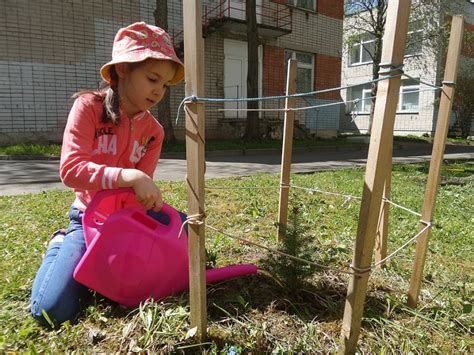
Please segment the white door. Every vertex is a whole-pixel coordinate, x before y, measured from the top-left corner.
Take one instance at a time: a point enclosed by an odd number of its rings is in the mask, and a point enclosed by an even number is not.
[[[230,17],[242,20],[246,20],[246,1],[244,0],[230,0],[229,2],[230,10],[229,8]],[[256,0],[257,23],[261,23],[262,17],[262,0]]]
[[[247,83],[248,61],[248,46],[247,42],[225,39],[224,42],[224,53],[225,57],[224,64],[224,98],[247,98]],[[262,96],[262,69],[263,47],[259,46],[258,56],[259,54],[259,71],[258,76],[259,96]],[[244,102],[225,102],[224,107],[226,109],[247,109],[247,102],[243,101]],[[247,115],[245,111],[225,111],[225,118],[245,118]],[[261,102],[259,102],[259,107],[261,106]]]
[[[248,61],[248,51],[246,42],[224,39],[224,52],[225,56],[224,65],[224,92],[225,98],[243,98],[247,97],[247,89],[246,85]],[[246,102],[225,102],[224,107],[226,109],[245,109],[247,106]],[[225,118],[235,118],[246,117],[246,113],[237,111],[225,111]]]

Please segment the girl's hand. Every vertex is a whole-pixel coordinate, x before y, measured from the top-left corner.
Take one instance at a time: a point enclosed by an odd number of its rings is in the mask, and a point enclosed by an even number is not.
[[[118,182],[118,187],[132,187],[134,190],[138,201],[146,210],[151,209],[157,212],[162,208],[163,204],[161,192],[159,188],[150,177],[141,171],[136,169],[123,169],[119,177]]]

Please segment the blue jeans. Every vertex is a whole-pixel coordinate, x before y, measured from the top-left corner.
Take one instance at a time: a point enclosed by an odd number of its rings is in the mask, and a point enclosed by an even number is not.
[[[82,212],[77,209],[72,207],[69,213],[70,223],[63,242],[54,242],[50,243],[42,263],[36,275],[33,285],[31,299],[31,312],[34,318],[42,324],[46,325],[48,324],[42,312],[46,312],[50,320],[56,324],[62,323],[67,320],[73,320],[77,315],[86,301],[89,295],[88,289],[74,280],[73,275],[75,268],[81,259],[86,250],[82,225]]]
[[[74,320],[87,303],[90,296],[88,288],[75,281],[73,277],[73,272],[80,261],[86,250],[82,224],[82,212],[72,206],[69,213],[70,223],[65,236],[63,242],[52,242],[48,247],[42,263],[36,275],[33,285],[31,299],[31,314],[40,323],[46,325],[50,324],[43,315],[44,311],[50,320],[56,325],[68,320]],[[169,224],[169,218],[164,213],[149,211],[148,215],[164,224]],[[186,215],[180,212],[182,221],[186,220]]]

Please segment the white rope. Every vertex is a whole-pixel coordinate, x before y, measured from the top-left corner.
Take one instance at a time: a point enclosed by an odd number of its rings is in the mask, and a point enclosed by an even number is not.
[[[188,215],[186,219],[182,224],[178,235],[178,239],[181,237],[183,230],[186,224],[202,225],[204,224],[205,214],[201,213],[203,214],[197,214],[189,216]]]
[[[399,252],[411,243],[416,240],[420,236],[429,228],[431,228],[432,224],[431,222],[427,222],[422,220],[420,222],[426,225],[425,226],[425,227],[418,232],[417,234],[402,245],[393,252],[383,259],[374,264],[373,264],[369,267],[364,268],[360,268],[356,267],[352,264],[351,263],[350,268],[357,272],[362,273],[370,272],[372,270],[378,266],[384,263],[392,258]]]
[[[266,186],[258,187],[254,186],[246,187],[232,187],[214,186],[206,186],[205,189],[212,190],[234,190],[253,189],[268,189],[268,190],[277,188],[277,186]]]
[[[323,269],[330,270],[351,275],[356,273],[341,269],[328,267],[328,266],[311,261],[294,256],[280,251],[272,248],[267,247],[258,243],[251,241],[241,237],[236,236],[220,230],[206,223],[206,227],[215,231],[231,238],[239,240],[245,243],[253,245],[271,252],[272,253],[279,254],[294,260],[306,263]]]
[[[307,190],[305,191],[315,192],[323,194],[339,196],[344,197],[347,199],[351,199],[360,200],[363,198],[356,196],[350,195],[333,192],[330,192],[314,188],[310,188],[302,187],[291,184],[288,186],[290,186],[296,189]]]
[[[392,205],[415,215],[419,217],[421,217],[421,214],[417,212],[405,207],[398,204],[390,200],[385,197],[383,197],[383,201],[388,202],[386,203],[392,204]]]
[[[351,263],[348,267],[354,271],[348,271],[343,269],[330,267],[319,263],[300,258],[260,244],[241,237],[230,234],[207,224],[206,227],[231,238],[242,241],[243,242],[264,249],[273,253],[282,255],[291,259],[309,264],[317,267],[323,269],[351,275],[362,275],[370,272],[382,264],[391,259],[410,244],[421,236],[426,230],[432,226],[432,223],[421,220],[421,223],[425,224],[425,227],[418,232],[418,233],[403,244],[393,252],[383,259],[365,268],[360,268]]]

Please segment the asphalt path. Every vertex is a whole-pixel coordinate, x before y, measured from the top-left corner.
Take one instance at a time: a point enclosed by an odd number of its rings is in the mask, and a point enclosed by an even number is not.
[[[0,160],[0,195],[13,195],[38,192],[66,188],[60,181],[58,172],[59,166],[59,160]],[[281,168],[281,154],[277,152],[264,152],[250,151],[245,155],[230,154],[225,152],[213,153],[206,157],[206,179],[236,176],[247,176],[258,173],[279,173]],[[333,169],[347,168],[366,165],[367,149],[355,149],[349,150],[311,151],[294,151],[292,159],[292,172],[312,172]],[[156,180],[170,181],[184,181],[186,174],[186,161],[182,159],[164,159],[160,160],[155,176]],[[411,145],[393,151],[393,163],[411,163],[430,160],[432,146],[427,144]],[[448,160],[455,159],[474,160],[474,146],[466,146],[450,145],[446,147],[444,158]]]

